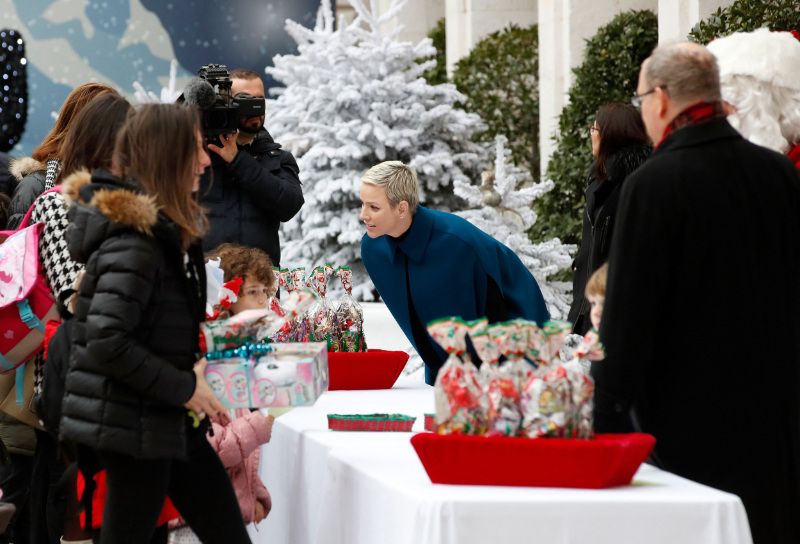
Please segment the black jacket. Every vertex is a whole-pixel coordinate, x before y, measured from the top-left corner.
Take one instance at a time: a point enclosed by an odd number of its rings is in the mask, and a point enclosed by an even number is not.
[[[132,183],[122,182],[105,173],[95,172],[90,181],[86,174],[70,176],[64,183],[64,194],[73,201],[67,238],[71,254],[76,261],[86,263],[85,274],[81,282],[72,331],[73,345],[70,366],[66,379],[60,431],[62,438],[99,450],[123,453],[139,458],[178,458],[184,456],[186,447],[185,422],[187,411],[183,406],[194,393],[195,379],[192,368],[197,359],[199,326],[204,316],[205,296],[205,275],[200,245],[190,248],[185,265],[177,226],[156,210],[154,203]]]
[[[262,249],[268,254],[276,268],[280,262],[280,248],[278,231],[280,223],[290,220],[300,209],[304,202],[297,163],[291,153],[282,149],[272,138],[266,130],[262,129],[250,145],[239,146],[239,151],[230,165],[214,153],[210,153],[212,161],[211,176],[208,172],[202,178],[200,191],[202,203],[209,211],[210,229],[203,241],[203,248],[208,251],[226,242],[230,242]]]
[[[0,193],[4,194],[10,198],[11,198],[16,182],[10,172],[10,156],[0,151]]]
[[[723,118],[678,129],[668,137],[645,164],[627,180],[622,191],[610,255],[607,292],[600,334],[609,358],[593,365],[596,383],[595,426],[600,433],[623,429],[629,407],[640,429],[656,436],[654,460],[669,472],[739,495],[746,508],[755,544],[800,543],[800,289],[800,175],[787,157],[744,140]]]
[[[651,147],[640,145],[633,145],[622,149],[608,159],[606,170],[608,174],[605,180],[601,181],[594,175],[594,166],[589,177],[590,182],[585,192],[586,204],[583,216],[583,229],[580,247],[573,264],[573,301],[568,318],[574,325],[574,332],[583,335],[592,327],[589,315],[590,307],[585,297],[585,287],[591,274],[607,261],[620,192],[626,178],[649,158]]]
[[[25,215],[36,199],[45,190],[46,174],[47,165],[29,157],[11,160],[10,172],[16,181],[8,214],[7,228],[12,231],[18,227]]]

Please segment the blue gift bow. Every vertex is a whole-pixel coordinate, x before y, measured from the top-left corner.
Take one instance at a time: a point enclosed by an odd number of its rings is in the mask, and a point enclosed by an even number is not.
[[[243,359],[242,365],[246,375],[249,375],[249,370],[253,365],[253,360],[257,357],[274,351],[274,348],[267,342],[261,342],[257,343],[245,344],[236,348],[232,348],[227,350],[206,353],[205,357],[210,363],[214,361],[224,359],[239,358]],[[254,406],[254,402],[252,396],[252,387],[247,387],[249,406]]]

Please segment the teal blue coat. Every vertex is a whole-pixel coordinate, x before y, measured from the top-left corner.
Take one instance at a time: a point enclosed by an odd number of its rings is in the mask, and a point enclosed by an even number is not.
[[[381,297],[411,343],[418,349],[412,333],[407,294],[405,268],[405,254],[408,259],[411,292],[414,306],[423,325],[440,317],[458,316],[470,320],[485,316],[490,277],[498,288],[503,300],[508,318],[523,318],[543,323],[549,316],[542,294],[535,279],[513,251],[459,216],[418,206],[410,228],[404,236],[398,239],[385,235],[374,239],[364,235],[361,246],[361,256],[367,270]],[[432,384],[446,354],[434,344],[439,359],[435,361],[426,360],[426,382]]]

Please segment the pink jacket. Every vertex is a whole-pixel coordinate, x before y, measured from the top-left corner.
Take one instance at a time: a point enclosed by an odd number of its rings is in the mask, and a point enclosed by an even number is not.
[[[212,418],[213,436],[207,437],[228,471],[241,509],[244,521],[248,524],[254,520],[256,501],[261,502],[268,514],[271,508],[271,497],[259,476],[258,471],[260,453],[258,447],[270,441],[272,426],[272,420],[257,412],[251,412],[245,409],[236,410],[235,419],[223,427],[216,418]]]

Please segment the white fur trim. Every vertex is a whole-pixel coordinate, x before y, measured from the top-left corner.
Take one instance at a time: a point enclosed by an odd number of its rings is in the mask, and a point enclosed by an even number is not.
[[[749,32],[738,32],[711,42],[707,47],[717,58],[720,70],[720,76],[723,81],[728,77],[734,75],[745,75],[778,86],[800,91],[800,42],[790,32],[774,32],[764,28]]]

